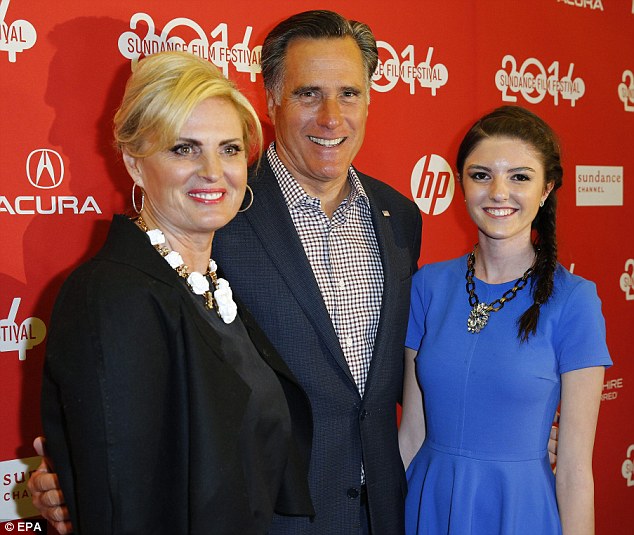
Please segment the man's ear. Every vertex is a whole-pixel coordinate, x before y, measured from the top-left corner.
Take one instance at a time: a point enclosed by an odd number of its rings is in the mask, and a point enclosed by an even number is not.
[[[128,172],[136,184],[142,188],[144,187],[143,180],[143,175],[140,164],[141,159],[130,155],[124,148],[122,151],[122,155],[125,166]]]
[[[275,96],[271,90],[267,89],[265,92],[266,96],[267,106],[268,115],[273,125],[275,124],[276,101]]]

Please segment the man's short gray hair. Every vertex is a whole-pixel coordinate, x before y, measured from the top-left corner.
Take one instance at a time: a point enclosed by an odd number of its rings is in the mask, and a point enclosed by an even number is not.
[[[271,91],[278,102],[283,83],[285,59],[289,43],[295,39],[326,39],[352,37],[358,45],[362,55],[364,67],[366,74],[366,88],[369,94],[372,78],[378,63],[378,51],[375,38],[370,28],[365,23],[349,20],[337,13],[325,10],[314,10],[300,13],[286,19],[273,28],[264,41],[261,53],[261,66],[265,89]]]

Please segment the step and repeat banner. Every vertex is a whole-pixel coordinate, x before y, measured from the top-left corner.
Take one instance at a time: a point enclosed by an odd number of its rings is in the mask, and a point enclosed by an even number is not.
[[[461,136],[479,115],[505,103],[525,106],[548,121],[561,136],[565,173],[558,214],[560,260],[567,269],[596,282],[607,324],[608,344],[615,364],[606,374],[594,456],[598,533],[605,535],[633,533],[634,481],[634,190],[634,0],[441,0],[368,0],[279,2],[235,0],[229,3],[197,0],[178,4],[149,0],[76,2],[72,1],[0,0],[0,137],[0,521],[28,528],[26,519],[35,515],[25,483],[38,461],[30,444],[40,432],[39,394],[48,323],[55,296],[68,273],[100,248],[113,213],[129,212],[131,181],[111,144],[112,119],[133,61],[164,49],[186,49],[214,63],[240,87],[260,112],[268,139],[273,135],[266,114],[259,60],[263,38],[275,24],[295,12],[319,8],[331,9],[369,24],[377,38],[381,59],[373,80],[367,134],[355,164],[361,170],[385,181],[418,203],[424,223],[421,263],[448,259],[470,250],[477,237],[465,211],[453,161]]]

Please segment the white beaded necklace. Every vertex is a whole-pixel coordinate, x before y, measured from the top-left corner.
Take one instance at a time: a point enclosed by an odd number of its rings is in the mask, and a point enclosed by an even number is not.
[[[225,279],[216,277],[217,265],[214,260],[210,259],[207,271],[203,274],[196,271],[190,273],[179,252],[171,250],[164,246],[166,240],[163,232],[159,229],[149,230],[142,217],[138,217],[136,223],[148,236],[152,245],[178,274],[180,277],[184,278],[189,288],[194,294],[203,296],[205,300],[205,307],[209,309],[215,309],[219,317],[228,324],[234,320],[237,314],[237,306],[232,297],[232,291],[229,284]],[[213,294],[210,290],[209,279],[212,283],[214,288]]]

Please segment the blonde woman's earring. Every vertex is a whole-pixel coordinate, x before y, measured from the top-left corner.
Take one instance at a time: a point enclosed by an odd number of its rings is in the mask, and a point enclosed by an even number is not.
[[[242,208],[237,211],[241,213],[247,211],[251,206],[253,202],[254,198],[254,196],[252,188],[247,184],[246,187],[250,194],[250,198],[249,202],[245,208]],[[244,200],[243,203],[244,205]]]
[[[137,214],[141,213],[144,207],[144,192],[142,188],[138,188],[141,190],[141,205],[140,209],[138,208],[137,208],[135,196],[135,190],[137,186],[136,182],[133,182],[132,193],[132,206],[134,210]]]

